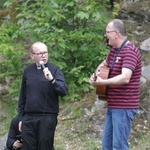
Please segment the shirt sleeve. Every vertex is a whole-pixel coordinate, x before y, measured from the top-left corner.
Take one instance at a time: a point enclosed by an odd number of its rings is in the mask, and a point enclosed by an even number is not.
[[[59,69],[61,68],[58,68],[55,73],[54,79],[55,78],[54,88],[56,93],[60,96],[64,96],[68,94],[68,88],[66,83],[65,80],[64,76],[61,70]]]
[[[136,53],[137,52],[131,49],[127,49],[125,54],[122,67],[124,68],[128,68],[132,70],[133,72],[135,70],[138,60],[138,58]]]

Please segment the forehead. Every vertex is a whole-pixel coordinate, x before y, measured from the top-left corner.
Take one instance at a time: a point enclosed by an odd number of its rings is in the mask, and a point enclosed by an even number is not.
[[[112,22],[108,23],[108,24],[106,28],[106,30],[114,29],[113,28],[113,22]]]
[[[41,43],[36,43],[38,44],[34,44],[33,46],[33,50],[34,52],[37,51],[35,52],[47,51],[47,46],[46,45]]]

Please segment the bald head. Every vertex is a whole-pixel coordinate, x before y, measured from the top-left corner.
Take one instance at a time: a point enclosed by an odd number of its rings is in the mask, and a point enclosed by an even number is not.
[[[43,49],[47,50],[48,49],[46,45],[42,42],[39,41],[34,43],[30,46],[30,53],[32,53],[36,51],[36,50]]]
[[[114,19],[112,20],[107,24],[113,25],[112,26],[112,28],[117,31],[123,36],[126,36],[126,29],[123,21],[119,19]]]

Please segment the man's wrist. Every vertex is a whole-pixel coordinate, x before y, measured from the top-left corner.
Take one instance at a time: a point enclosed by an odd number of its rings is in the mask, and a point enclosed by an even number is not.
[[[54,78],[48,82],[50,82],[50,83],[54,84],[55,82],[55,78]]]

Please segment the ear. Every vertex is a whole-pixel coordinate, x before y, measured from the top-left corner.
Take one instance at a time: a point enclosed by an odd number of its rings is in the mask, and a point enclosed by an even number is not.
[[[116,37],[117,39],[120,35],[120,33],[118,32],[116,32]]]
[[[34,60],[34,56],[31,52],[29,55],[30,56],[32,60]]]

